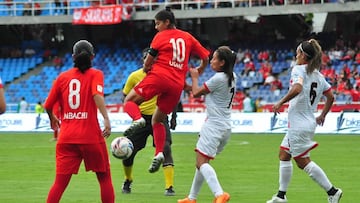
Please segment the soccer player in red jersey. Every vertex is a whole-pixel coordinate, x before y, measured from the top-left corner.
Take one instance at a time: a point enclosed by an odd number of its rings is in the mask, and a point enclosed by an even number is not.
[[[86,171],[91,170],[95,172],[100,186],[101,194],[101,199],[103,203],[115,203],[115,197],[111,176],[108,153],[104,137],[109,137],[111,133],[111,128],[109,118],[105,106],[104,95],[104,77],[101,71],[91,67],[94,54],[93,46],[87,40],[80,40],[73,46],[73,53],[74,67],[60,74],[53,85],[44,106],[49,116],[51,124],[51,128],[56,131],[59,127],[59,120],[54,114],[54,106],[58,101],[61,109],[61,128],[56,147],[56,174],[55,181],[50,190],[47,199],[47,203],[58,203],[60,200],[73,174],[77,174],[82,161],[84,161]],[[104,130],[101,132],[97,116],[97,110],[102,114],[104,121]]]
[[[6,103],[5,99],[4,92],[3,84],[1,78],[0,79],[0,114],[1,114],[5,113],[6,109]]]
[[[139,107],[141,103],[150,99],[157,95],[157,107],[152,117],[153,134],[155,145],[155,156],[149,168],[150,173],[157,172],[164,159],[163,151],[165,142],[166,134],[165,128],[162,122],[178,103],[182,91],[185,86],[185,78],[188,71],[188,62],[191,54],[195,54],[201,59],[201,63],[197,68],[200,74],[208,64],[208,60],[209,51],[200,44],[200,42],[189,33],[176,28],[175,23],[175,17],[169,8],[167,8],[158,12],[155,16],[155,27],[158,31],[151,43],[149,53],[145,59],[144,64],[144,71],[148,73],[145,78],[135,87],[132,89],[125,99],[124,110],[133,119],[133,123],[124,133],[125,136],[129,136],[137,129],[145,126],[145,120],[141,115]]]

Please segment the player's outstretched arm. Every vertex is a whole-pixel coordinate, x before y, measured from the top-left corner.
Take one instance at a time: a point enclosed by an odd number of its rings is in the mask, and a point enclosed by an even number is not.
[[[330,90],[324,93],[325,98],[326,96],[326,101],[323,109],[321,113],[316,119],[317,124],[321,126],[324,124],[325,118],[328,112],[329,112],[334,101],[334,96],[331,90]]]
[[[285,96],[281,98],[279,102],[276,103],[273,107],[273,112],[278,113],[279,113],[281,106],[295,97],[302,91],[302,85],[297,83],[298,84],[294,84],[293,86]]]
[[[53,108],[47,108],[49,109],[45,109],[47,113],[50,120],[50,124],[52,129],[55,131],[57,131],[58,130],[60,126],[60,122],[58,118],[57,118],[53,112]]]
[[[207,57],[203,59],[202,59],[199,66],[195,69],[197,69],[199,74],[201,75],[202,74],[209,63],[209,58]]]
[[[199,86],[198,82],[199,74],[198,70],[199,69],[191,68],[189,69],[192,81],[192,93],[194,97],[199,97],[201,96],[209,93],[208,89],[203,85],[201,86]]]
[[[111,134],[111,127],[109,117],[106,109],[104,97],[101,95],[97,94],[95,95],[94,96],[94,100],[98,108],[104,119],[104,123],[103,136],[106,138],[110,136]]]

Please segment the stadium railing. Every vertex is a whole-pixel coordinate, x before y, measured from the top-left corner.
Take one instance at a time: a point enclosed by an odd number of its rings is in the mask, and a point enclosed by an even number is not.
[[[174,1],[168,0],[148,1],[150,2],[136,1],[133,3],[120,3],[120,0],[116,0],[114,5],[123,5],[127,10],[144,11],[154,11],[160,7],[169,6],[173,9],[178,10],[201,9],[237,8],[238,7],[260,7],[262,6],[267,7],[279,5],[291,5],[295,4],[299,5],[312,4],[343,3],[349,0],[180,0]],[[105,4],[104,1],[94,0],[72,0],[65,4],[61,1],[56,4],[53,0],[33,1],[29,2],[25,0],[20,0],[16,1],[0,1],[0,16],[39,16],[68,15],[72,15],[75,9],[86,8],[94,6],[106,6],[111,4]],[[355,2],[359,0],[351,0]]]

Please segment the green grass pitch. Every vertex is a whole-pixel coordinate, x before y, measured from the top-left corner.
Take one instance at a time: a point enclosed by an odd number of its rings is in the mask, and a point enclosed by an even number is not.
[[[273,134],[233,134],[230,141],[223,152],[211,163],[215,169],[223,189],[231,194],[231,203],[263,203],[273,195],[278,190],[278,147],[283,135]],[[55,156],[54,152],[55,142],[50,142],[51,133],[0,133],[0,203],[36,203],[45,202],[48,191],[54,179]],[[120,192],[124,176],[121,161],[111,156],[111,164],[112,174],[116,195],[116,203],[176,203],[178,199],[183,198],[189,191],[194,173],[195,155],[193,150],[197,139],[197,133],[173,134],[173,154],[175,162],[175,186],[176,196],[170,197],[164,196],[164,179],[162,170],[154,174],[147,173],[147,169],[152,159],[154,150],[151,146],[152,139],[148,139],[148,145],[143,151],[139,152],[135,160],[133,190],[132,194],[125,195]],[[315,139],[319,142],[319,147],[312,151],[311,156],[314,161],[324,169],[333,184],[343,189],[344,193],[341,203],[354,203],[359,202],[360,178],[359,168],[360,164],[360,136],[352,135],[316,135]],[[100,203],[99,187],[94,172],[85,172],[82,166],[78,175],[74,175],[62,198],[62,203]],[[302,171],[297,168],[294,163],[294,174],[287,195],[290,203],[327,203],[327,197],[325,192]],[[205,182],[198,197],[198,203],[211,203],[214,197]],[[119,136],[119,133],[113,133],[108,140],[108,145],[115,136]]]

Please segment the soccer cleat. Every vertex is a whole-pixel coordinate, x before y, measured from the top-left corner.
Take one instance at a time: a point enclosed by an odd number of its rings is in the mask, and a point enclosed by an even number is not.
[[[180,203],[196,203],[196,202],[195,198],[194,200],[190,200],[187,196],[186,198],[178,200],[177,202]]]
[[[337,203],[339,202],[341,198],[343,193],[341,189],[339,187],[337,191],[334,195],[328,196],[328,202],[331,203]]]
[[[150,169],[148,169],[150,173],[153,173],[159,170],[160,167],[164,160],[164,156],[162,152],[161,152],[157,154],[153,159],[152,163],[149,168]]]
[[[287,203],[288,202],[286,196],[284,196],[284,199],[281,198],[276,195],[274,195],[271,200],[269,200],[265,203]]]
[[[168,187],[170,188],[165,189],[164,195],[167,196],[174,196],[175,195],[175,191],[173,190],[173,186]]]
[[[214,199],[213,203],[225,203],[229,201],[230,200],[230,196],[229,193],[225,192],[223,194],[219,196]]]
[[[142,128],[146,126],[146,122],[144,118],[142,116],[140,119],[133,121],[131,125],[130,124],[129,128],[124,131],[123,135],[127,137],[132,135],[136,130]]]
[[[125,194],[129,194],[131,193],[131,189],[132,181],[131,181],[127,179],[126,179],[123,184],[122,189],[122,193]]]

